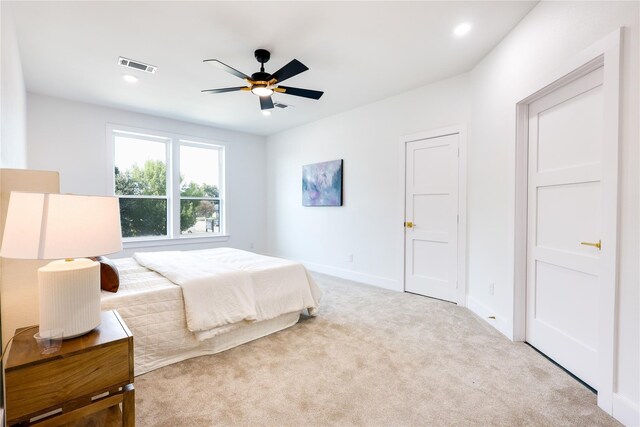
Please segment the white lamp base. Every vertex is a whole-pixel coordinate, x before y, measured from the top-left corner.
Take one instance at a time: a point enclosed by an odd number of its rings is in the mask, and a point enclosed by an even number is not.
[[[38,270],[39,288],[39,319],[40,331],[56,329],[63,329],[63,339],[76,337],[89,332],[97,327],[101,322],[100,307],[100,264],[86,258],[77,258],[77,259],[53,261]]]

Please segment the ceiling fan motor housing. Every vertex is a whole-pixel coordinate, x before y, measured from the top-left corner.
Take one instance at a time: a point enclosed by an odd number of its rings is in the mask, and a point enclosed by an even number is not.
[[[270,80],[270,74],[265,72],[256,72],[251,75],[251,80],[256,81],[254,82],[266,81]]]

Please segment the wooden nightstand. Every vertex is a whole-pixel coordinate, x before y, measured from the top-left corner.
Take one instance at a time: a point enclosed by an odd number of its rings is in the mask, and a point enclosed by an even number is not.
[[[92,417],[109,418],[101,414],[119,413],[117,404],[122,403],[122,426],[135,426],[133,356],[133,336],[116,310],[103,312],[100,326],[86,335],[63,341],[60,351],[49,355],[42,355],[33,336],[38,330],[36,326],[15,337],[5,366],[6,404],[7,425],[28,425],[57,426]],[[31,419],[54,411],[56,412],[36,421]]]

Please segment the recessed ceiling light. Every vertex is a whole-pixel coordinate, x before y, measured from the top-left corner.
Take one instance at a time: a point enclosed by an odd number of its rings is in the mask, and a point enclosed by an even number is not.
[[[266,116],[270,116],[272,114],[270,110],[261,110],[263,115]]]
[[[122,76],[125,81],[129,83],[134,83],[138,81],[138,77],[132,75],[126,74]]]
[[[459,37],[466,35],[470,30],[471,30],[472,26],[470,23],[466,22],[460,24],[456,26],[454,30],[454,34]]]

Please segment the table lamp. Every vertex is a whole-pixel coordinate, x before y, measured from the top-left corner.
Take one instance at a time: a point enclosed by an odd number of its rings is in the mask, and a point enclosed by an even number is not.
[[[7,258],[30,259],[60,259],[38,269],[39,301],[39,321],[40,331],[63,329],[65,339],[80,336],[96,328],[100,323],[100,264],[87,258],[122,251],[119,203],[118,197],[90,196],[59,194],[11,192],[0,255]]]

